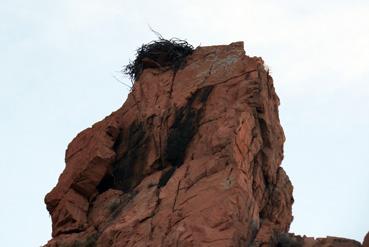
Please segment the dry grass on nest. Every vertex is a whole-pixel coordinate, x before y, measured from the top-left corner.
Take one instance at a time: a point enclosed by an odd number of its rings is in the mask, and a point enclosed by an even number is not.
[[[131,62],[123,68],[123,73],[129,75],[132,81],[138,80],[140,76],[144,69],[148,68],[171,69],[175,71],[183,67],[186,61],[186,57],[192,54],[194,50],[193,46],[187,43],[187,41],[174,38],[169,40],[159,37],[159,39],[151,42],[147,44],[143,44],[137,51],[135,60]]]

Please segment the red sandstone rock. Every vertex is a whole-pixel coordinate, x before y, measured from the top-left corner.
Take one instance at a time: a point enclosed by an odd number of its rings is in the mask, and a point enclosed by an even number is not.
[[[53,229],[52,238],[46,246],[250,246],[269,246],[277,243],[276,237],[288,232],[292,218],[293,188],[285,172],[280,166],[283,156],[283,145],[285,138],[278,117],[279,100],[274,90],[272,78],[264,68],[263,59],[245,56],[242,41],[225,46],[199,47],[187,60],[186,66],[175,73],[171,70],[145,69],[122,107],[103,120],[80,133],[69,145],[66,154],[66,166],[56,186],[44,199],[52,217]],[[325,240],[314,240],[323,246],[327,246]],[[303,239],[304,246],[308,246],[309,239]],[[328,243],[335,243],[336,239],[328,239]],[[357,246],[353,245],[331,245],[336,246]]]
[[[283,234],[279,234],[275,235],[272,244],[272,246],[280,246],[285,247],[283,246],[310,247],[358,247],[362,246],[360,243],[354,240],[336,237],[333,237],[329,236],[325,238],[317,238],[302,236],[304,237],[293,235],[295,234],[289,234],[281,233]]]

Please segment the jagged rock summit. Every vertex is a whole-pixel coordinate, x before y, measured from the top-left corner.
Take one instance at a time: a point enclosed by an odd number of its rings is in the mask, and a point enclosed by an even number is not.
[[[265,67],[262,59],[245,55],[243,42],[222,46],[198,47],[186,59],[186,63],[180,69],[175,70],[152,66],[145,68],[135,82],[124,105],[103,120],[83,131],[70,143],[66,152],[66,166],[56,186],[44,199],[52,219],[52,239],[45,245],[50,247],[65,246],[362,246],[358,242],[341,239],[337,245],[325,245],[317,240],[287,234],[292,219],[293,187],[281,164],[285,139],[278,115],[279,100],[275,92],[272,79]]]

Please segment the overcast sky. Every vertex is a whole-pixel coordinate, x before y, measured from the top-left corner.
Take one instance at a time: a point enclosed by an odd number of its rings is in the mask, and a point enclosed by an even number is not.
[[[244,41],[247,55],[263,57],[270,68],[277,92],[281,99],[280,116],[287,140],[285,144],[285,158],[282,164],[294,185],[294,198],[292,232],[316,237],[330,235],[351,238],[361,241],[369,228],[369,39],[369,1],[341,0],[303,0],[253,0],[202,1],[188,0],[143,1],[137,0],[76,0],[52,1],[0,0],[0,188],[2,188],[0,210],[0,237],[2,246],[39,246],[51,238],[51,221],[43,201],[45,194],[52,189],[64,167],[64,153],[67,145],[75,135],[121,106],[126,98],[128,90],[113,78],[118,75],[125,83],[130,81],[117,72],[134,57],[134,52],[137,47],[156,38],[149,30],[148,24],[167,38],[176,37],[186,39],[195,46],[204,45],[226,44],[236,41]]]

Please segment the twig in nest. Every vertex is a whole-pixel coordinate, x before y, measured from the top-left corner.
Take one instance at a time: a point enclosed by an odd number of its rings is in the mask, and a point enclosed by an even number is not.
[[[149,68],[171,69],[176,71],[183,67],[186,61],[186,57],[192,54],[194,50],[193,46],[187,43],[187,41],[174,38],[168,40],[163,38],[160,34],[153,30],[152,30],[155,34],[156,32],[159,39],[151,42],[147,44],[143,44],[137,51],[135,60],[131,62],[123,68],[122,72],[130,77],[132,81],[138,80],[140,76],[144,69]]]
[[[129,88],[130,91],[132,88],[132,86],[130,86],[127,84],[123,82],[114,75],[112,75],[115,80],[125,86]]]

